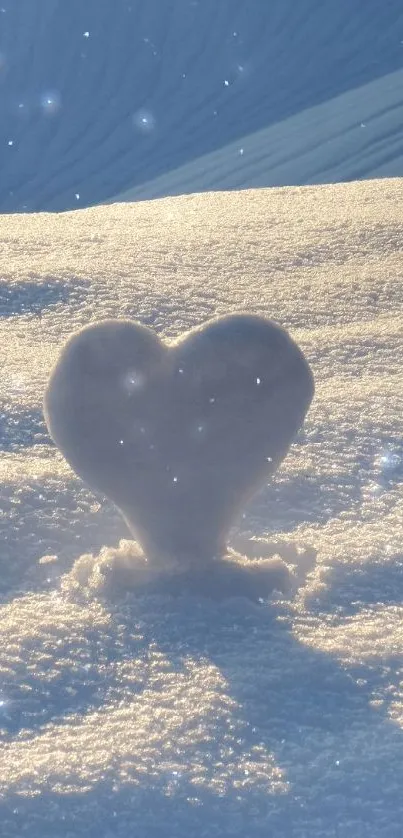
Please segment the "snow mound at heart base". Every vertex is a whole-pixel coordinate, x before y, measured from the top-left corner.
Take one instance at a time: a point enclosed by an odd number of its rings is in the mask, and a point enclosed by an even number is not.
[[[281,545],[255,542],[248,552],[263,552],[262,556],[247,557],[230,548],[224,558],[198,567],[184,568],[183,564],[170,557],[161,565],[150,564],[137,542],[122,539],[117,547],[103,547],[98,555],[83,554],[75,562],[70,572],[62,576],[61,587],[64,593],[76,596],[118,598],[132,592],[175,595],[195,595],[218,599],[242,596],[257,602],[270,598],[276,593],[289,598],[301,584],[301,571],[309,571],[310,558],[294,548],[294,558],[288,547],[286,562],[280,553],[285,553]],[[295,567],[294,559],[301,559]]]

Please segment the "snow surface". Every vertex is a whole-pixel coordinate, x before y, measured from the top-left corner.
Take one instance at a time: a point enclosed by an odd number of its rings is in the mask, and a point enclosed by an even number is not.
[[[72,209],[108,201],[121,194],[125,200],[200,191],[341,181],[403,175],[402,133],[403,121],[403,5],[399,0],[231,0],[52,0],[0,0],[0,211],[5,212]]]
[[[401,180],[385,179],[358,183],[185,196],[135,204],[119,204],[61,214],[8,215],[1,218],[0,416],[2,449],[0,460],[1,609],[0,614],[0,811],[2,836],[136,838],[203,836],[400,838],[403,813],[403,608],[403,320]],[[176,597],[164,591],[128,594],[117,584],[121,567],[136,561],[136,550],[117,512],[76,478],[48,438],[40,407],[49,372],[68,334],[92,320],[107,317],[138,317],[166,340],[213,316],[243,310],[274,318],[288,329],[305,354],[315,374],[316,392],[305,426],[276,477],[248,507],[233,538],[234,549],[247,556],[274,555],[290,566],[298,591],[289,599],[278,597],[257,605],[240,595],[213,600],[196,592]]]

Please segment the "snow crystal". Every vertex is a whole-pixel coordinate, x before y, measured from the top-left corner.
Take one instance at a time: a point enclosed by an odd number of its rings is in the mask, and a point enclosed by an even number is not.
[[[154,115],[150,111],[141,109],[133,115],[132,120],[133,127],[143,134],[146,134],[152,132],[156,125],[156,119]]]
[[[51,92],[47,92],[42,95],[40,101],[42,109],[47,115],[52,115],[56,114],[59,110],[61,106],[61,99],[60,95],[56,90]]]
[[[139,390],[144,386],[146,379],[144,375],[140,371],[132,369],[125,373],[122,377],[122,385],[126,392],[130,395],[135,391]]]

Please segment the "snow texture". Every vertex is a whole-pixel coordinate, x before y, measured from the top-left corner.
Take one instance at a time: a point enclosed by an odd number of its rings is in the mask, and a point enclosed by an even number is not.
[[[403,608],[403,317],[401,180],[386,179],[354,183],[186,196],[133,204],[117,204],[62,214],[9,215],[1,217],[0,420],[1,424],[0,491],[1,593],[0,624],[0,808],[2,837],[9,838],[166,837],[329,838],[400,838],[403,813]],[[129,589],[124,577],[141,558],[120,516],[102,496],[94,495],[73,473],[48,436],[42,412],[43,394],[61,348],[72,332],[100,318],[133,318],[150,327],[165,341],[230,310],[274,318],[289,331],[312,367],[317,392],[303,428],[276,475],[246,509],[230,540],[233,560],[245,565],[261,558],[288,567],[295,586],[288,598],[280,594],[256,604],[240,594],[214,599],[203,590]]]
[[[202,0],[39,0],[2,0],[0,15],[0,212],[76,209],[123,196],[125,200],[212,190],[318,183],[403,175],[402,133],[403,115],[403,8],[401,0],[297,0]]]

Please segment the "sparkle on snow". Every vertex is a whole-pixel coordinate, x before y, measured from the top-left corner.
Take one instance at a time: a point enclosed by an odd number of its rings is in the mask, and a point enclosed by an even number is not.
[[[3,715],[7,716],[7,708],[9,704],[8,698],[4,697],[4,693],[0,693],[0,711]]]
[[[403,461],[403,457],[394,447],[389,449],[384,449],[378,459],[377,464],[381,471],[386,474],[388,473],[392,473],[397,470]]]
[[[369,484],[368,485],[367,490],[370,496],[375,497],[377,497],[382,494],[383,490],[383,488],[379,483],[373,482]]]
[[[24,391],[26,388],[26,382],[21,376],[12,375],[7,383],[9,388],[13,391],[17,393]]]

